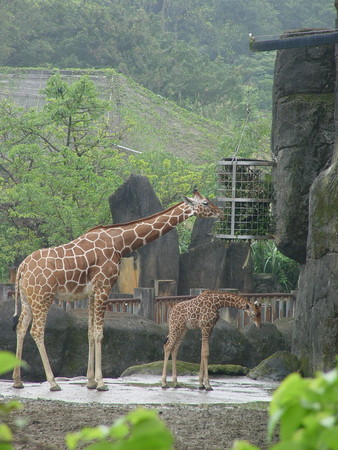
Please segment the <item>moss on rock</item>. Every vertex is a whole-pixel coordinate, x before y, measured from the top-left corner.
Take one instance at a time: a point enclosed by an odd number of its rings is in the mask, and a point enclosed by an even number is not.
[[[150,363],[144,364],[131,366],[124,371],[121,376],[129,376],[139,374],[156,375],[160,376],[162,373],[163,361],[157,361]],[[247,374],[249,370],[245,367],[238,365],[219,365],[215,364],[213,365],[209,365],[208,368],[209,374],[214,375],[237,376],[243,376]],[[183,361],[177,361],[177,370],[179,375],[195,375],[199,373],[199,369],[200,365],[196,363],[192,363]],[[172,364],[170,360],[168,363],[168,371],[170,375],[172,368]]]
[[[248,376],[253,379],[266,380],[281,381],[288,375],[293,372],[299,371],[300,366],[300,362],[296,356],[286,351],[281,351],[275,353],[263,361],[256,367],[249,372]]]

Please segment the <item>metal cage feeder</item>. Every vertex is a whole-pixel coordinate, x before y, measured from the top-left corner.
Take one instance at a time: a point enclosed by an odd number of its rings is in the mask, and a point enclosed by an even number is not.
[[[225,219],[216,224],[215,234],[217,238],[233,240],[239,239],[248,240],[271,239],[274,229],[272,213],[273,194],[272,177],[272,168],[277,164],[271,161],[230,158],[225,158],[218,162],[218,195],[217,200],[220,207],[224,209]]]

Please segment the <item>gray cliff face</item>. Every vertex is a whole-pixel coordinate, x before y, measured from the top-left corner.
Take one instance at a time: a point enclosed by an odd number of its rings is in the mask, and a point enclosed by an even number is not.
[[[306,247],[308,228],[309,191],[312,184],[320,172],[330,164],[334,140],[334,59],[333,46],[322,46],[283,50],[279,51],[276,59],[273,98],[273,120],[272,149],[277,158],[278,163],[274,173],[274,178],[276,190],[276,211],[275,211],[277,234],[279,241],[279,250],[289,257],[302,264],[306,259]]]
[[[292,345],[292,351],[301,359],[301,368],[306,375],[310,375],[317,370],[327,370],[335,365],[335,356],[338,352],[338,259],[337,255],[338,239],[338,185],[337,149],[334,121],[335,97],[335,70],[333,46],[320,46],[278,51],[276,60],[273,100],[273,122],[272,141],[273,151],[277,158],[277,166],[274,173],[274,178],[276,193],[276,231],[279,241],[279,250],[302,265],[297,296]]]

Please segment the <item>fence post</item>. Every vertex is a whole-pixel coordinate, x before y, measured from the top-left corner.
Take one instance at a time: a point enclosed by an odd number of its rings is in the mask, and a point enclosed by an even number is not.
[[[138,314],[149,319],[154,321],[154,300],[155,296],[154,292],[154,288],[135,288],[134,291],[134,297],[136,298],[140,298],[141,300],[141,305]]]

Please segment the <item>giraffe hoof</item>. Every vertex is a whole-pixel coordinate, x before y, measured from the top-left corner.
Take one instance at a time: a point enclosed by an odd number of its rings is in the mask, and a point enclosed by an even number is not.
[[[205,390],[205,386],[203,385],[199,385],[198,389],[201,390]]]
[[[97,383],[95,382],[93,383],[87,383],[87,388],[91,390],[96,389],[97,387]]]
[[[168,389],[169,387],[169,385],[168,384],[165,384],[161,385],[161,388],[164,389]]]
[[[107,391],[110,389],[105,385],[101,385],[103,386],[97,386],[97,391]]]
[[[56,384],[50,387],[50,391],[54,392],[59,391],[61,391],[61,387],[58,385]]]
[[[208,386],[204,389],[206,389],[206,391],[213,391],[213,388],[210,386]]]
[[[22,382],[21,381],[19,382],[15,382],[12,387],[17,389],[21,389],[25,387],[24,386]]]

